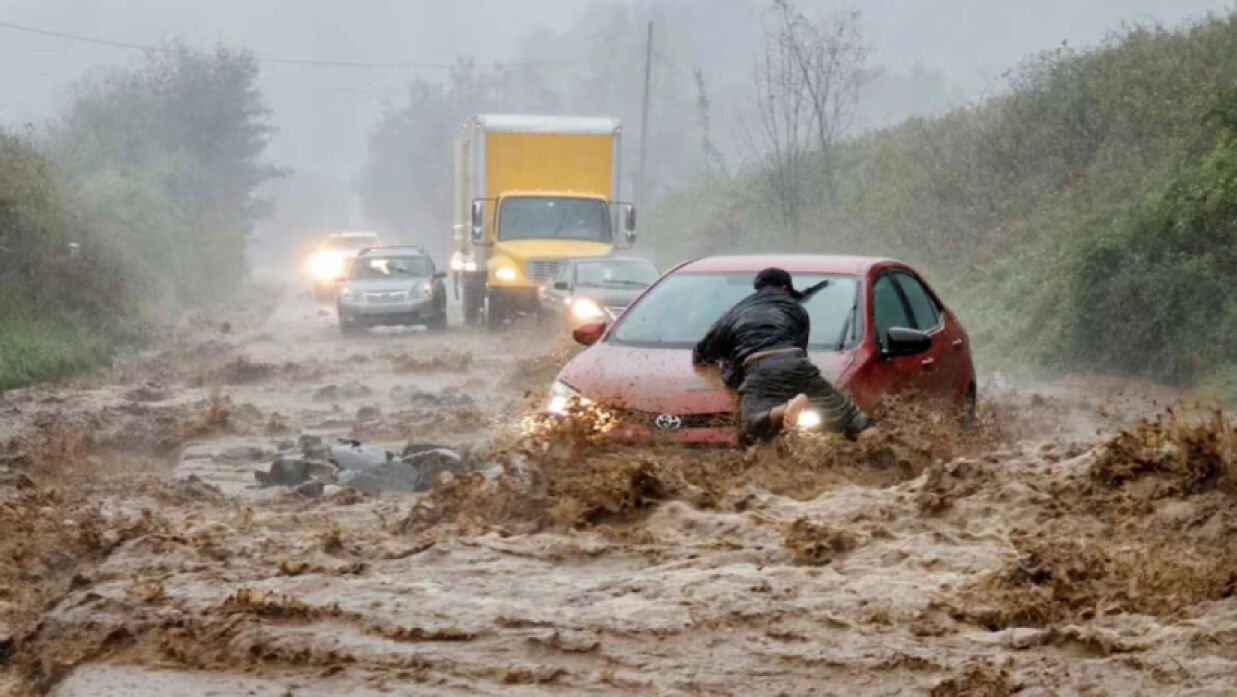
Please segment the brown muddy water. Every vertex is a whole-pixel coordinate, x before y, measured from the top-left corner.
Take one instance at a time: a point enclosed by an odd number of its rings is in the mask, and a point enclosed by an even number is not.
[[[1195,407],[1164,411],[1178,395],[1125,381],[1081,378],[1046,387],[988,389],[983,427],[968,434],[929,414],[892,408],[881,434],[856,445],[827,438],[796,438],[754,453],[616,447],[594,442],[579,424],[526,437],[523,417],[572,349],[528,327],[493,335],[456,327],[443,334],[393,330],[346,338],[307,299],[291,297],[193,317],[160,348],[70,384],[7,393],[0,407],[0,695],[576,695],[1237,695],[1237,518],[1237,438],[1231,417]],[[374,498],[340,486],[310,497],[254,481],[284,443],[304,435],[353,438],[396,450],[412,439],[470,450],[506,467],[503,476],[449,473],[427,494],[385,493]]]

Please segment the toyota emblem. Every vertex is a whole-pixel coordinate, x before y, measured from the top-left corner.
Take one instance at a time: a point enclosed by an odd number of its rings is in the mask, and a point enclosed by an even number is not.
[[[656,417],[654,424],[659,430],[666,431],[675,431],[682,427],[683,421],[681,417],[673,414],[663,413]]]

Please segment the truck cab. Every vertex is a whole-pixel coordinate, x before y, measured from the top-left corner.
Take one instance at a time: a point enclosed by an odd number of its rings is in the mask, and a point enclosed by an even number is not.
[[[539,288],[557,272],[564,259],[606,255],[635,243],[635,214],[632,205],[618,201],[619,126],[617,120],[586,118],[481,116],[463,125],[456,141],[456,190],[457,222],[453,239],[453,271],[459,275],[466,322],[499,327],[509,318],[540,311]]]

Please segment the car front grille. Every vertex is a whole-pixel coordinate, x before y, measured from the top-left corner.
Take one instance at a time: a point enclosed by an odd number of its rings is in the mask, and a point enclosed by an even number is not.
[[[376,304],[402,302],[408,300],[408,293],[405,291],[396,291],[394,292],[365,292],[365,298],[366,302]]]
[[[535,260],[527,261],[526,270],[526,274],[528,278],[537,281],[547,281],[555,275],[560,270],[561,262],[556,260]]]
[[[736,425],[735,415],[731,412],[726,412],[695,414],[664,414],[631,410],[621,410],[617,415],[622,419],[660,430],[668,430],[672,431],[687,428],[721,428],[732,427]],[[658,419],[663,416],[670,416],[679,418],[680,424],[677,428],[667,429],[658,425]]]

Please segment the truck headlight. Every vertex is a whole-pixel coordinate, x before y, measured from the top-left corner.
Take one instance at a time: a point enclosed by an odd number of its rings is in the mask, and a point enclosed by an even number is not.
[[[579,392],[565,383],[556,380],[551,387],[550,394],[544,409],[548,413],[556,415],[567,415],[573,403],[583,406],[591,405],[592,401],[581,396]]]
[[[604,319],[606,316],[605,312],[597,302],[590,298],[576,298],[572,305],[571,310],[573,317],[579,320],[591,320]]]
[[[516,270],[509,266],[499,266],[494,272],[495,278],[501,281],[508,281],[508,282],[517,280],[518,274]]]

